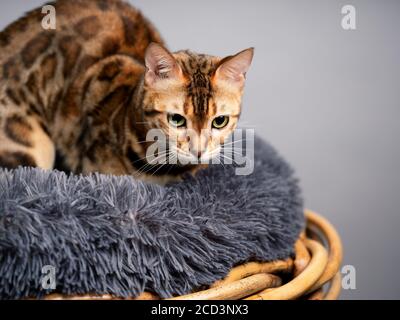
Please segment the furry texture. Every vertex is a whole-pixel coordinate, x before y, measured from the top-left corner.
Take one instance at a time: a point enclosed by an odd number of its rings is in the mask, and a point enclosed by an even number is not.
[[[162,297],[186,293],[224,277],[233,265],[251,260],[272,260],[286,258],[293,253],[293,246],[304,224],[301,199],[298,186],[290,168],[267,143],[255,139],[255,171],[249,176],[238,176],[234,174],[234,165],[213,165],[199,173],[195,178],[187,177],[184,181],[163,187],[138,181],[129,176],[111,176],[96,174],[88,176],[68,175],[58,171],[45,171],[35,168],[20,168],[10,171],[0,168],[0,299],[11,299],[32,296],[39,297],[50,292],[41,288],[42,270],[43,265],[56,266],[57,291],[67,294],[108,293],[121,297],[135,296],[145,290],[157,293]]]

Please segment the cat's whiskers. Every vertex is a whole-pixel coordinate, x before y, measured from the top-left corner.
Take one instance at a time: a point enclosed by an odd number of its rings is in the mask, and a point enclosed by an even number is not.
[[[246,159],[251,162],[253,160],[249,159],[245,154],[244,156],[242,152],[239,152],[235,150],[233,150],[234,156],[235,154],[238,155],[240,157],[244,157]]]
[[[152,168],[152,165],[148,163],[147,163],[138,170],[134,173],[135,178],[136,177],[139,177],[140,175],[145,174]]]
[[[245,139],[239,139],[241,140],[230,141],[232,142],[222,144],[221,147],[221,148],[227,146],[233,145],[240,142],[247,140]]]
[[[161,164],[152,174],[151,172],[151,176],[155,175],[158,171],[159,170],[167,164],[169,163],[167,162],[163,164]],[[168,157],[170,154],[172,153],[168,153]]]
[[[146,159],[146,164],[140,168],[140,169],[133,173],[133,174],[135,177],[139,177],[141,174],[145,173],[152,168],[153,165],[155,165],[154,163],[150,163],[148,160],[148,159],[147,155],[146,157],[139,159],[131,163],[133,164],[139,161]],[[153,159],[153,162],[158,160],[166,155],[167,155],[168,151],[162,151],[164,152],[160,152],[157,157]]]

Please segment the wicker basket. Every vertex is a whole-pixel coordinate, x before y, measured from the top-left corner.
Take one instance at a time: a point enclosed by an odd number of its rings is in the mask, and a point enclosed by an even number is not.
[[[306,210],[305,214],[307,221],[306,231],[302,233],[295,246],[295,258],[264,263],[258,262],[250,262],[236,267],[231,270],[227,277],[214,283],[209,289],[192,293],[187,295],[170,298],[176,300],[236,300],[240,299],[251,300],[285,300],[294,299],[327,300],[337,299],[341,289],[341,276],[339,270],[342,258],[342,247],[340,238],[334,227],[325,219],[312,211]],[[66,296],[58,294],[50,294],[44,299],[59,300],[113,300],[119,298],[109,295],[100,295]],[[144,292],[138,297],[130,299],[141,300],[155,300],[160,298],[148,292]]]

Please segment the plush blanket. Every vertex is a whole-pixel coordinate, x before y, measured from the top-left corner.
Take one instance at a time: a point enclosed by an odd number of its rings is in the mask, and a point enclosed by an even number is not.
[[[146,290],[157,294],[162,297],[188,293],[197,288],[208,285],[225,276],[232,267],[240,263],[257,260],[266,261],[287,258],[293,253],[293,246],[304,224],[301,198],[298,185],[291,169],[268,143],[255,139],[254,172],[249,175],[235,175],[235,165],[213,165],[197,174],[195,178],[188,176],[181,182],[168,185],[164,187],[140,182],[129,176],[114,176],[95,174],[89,176],[69,175],[59,171],[45,171],[35,168],[20,168],[10,171],[0,168],[0,299],[12,299],[30,297],[40,297],[51,292],[58,292],[66,294],[99,294],[108,293],[122,297],[135,296]],[[55,281],[45,278],[54,274]]]

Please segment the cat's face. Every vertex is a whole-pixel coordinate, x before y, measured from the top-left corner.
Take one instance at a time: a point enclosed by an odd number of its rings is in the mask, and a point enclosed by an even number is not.
[[[172,54],[158,44],[151,44],[147,50],[146,55],[146,64],[144,106],[144,117],[149,129],[155,128],[161,129],[171,144],[169,148],[179,154],[179,158],[188,161],[207,161],[218,155],[221,146],[235,128],[241,111],[241,101],[246,73],[250,65],[253,55],[252,47],[235,55],[223,59],[216,57],[199,54],[187,51],[182,51]]]

